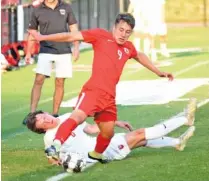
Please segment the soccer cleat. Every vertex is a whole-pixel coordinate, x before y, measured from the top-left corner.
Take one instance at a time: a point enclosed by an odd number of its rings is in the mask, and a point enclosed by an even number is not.
[[[91,159],[96,160],[103,164],[105,164],[109,162],[110,161],[101,154],[99,154],[94,151],[88,153],[88,157]]]
[[[56,118],[59,117],[59,114],[52,114],[52,116]]]
[[[191,98],[189,101],[189,102],[186,109],[186,115],[188,122],[184,125],[192,126],[194,124],[195,118],[195,114],[197,107],[197,99],[195,98]]]
[[[183,151],[185,147],[187,142],[189,139],[189,138],[193,136],[195,130],[195,126],[190,126],[192,127],[189,127],[187,131],[180,136],[179,139],[180,143],[176,146],[176,150],[181,151]]]
[[[26,117],[23,119],[22,123],[23,125],[27,125],[27,123],[28,119],[27,121],[28,116],[32,113],[28,113]]]
[[[47,157],[51,158],[55,160],[59,160],[59,154],[54,145],[51,146],[45,150],[45,152],[47,156]]]

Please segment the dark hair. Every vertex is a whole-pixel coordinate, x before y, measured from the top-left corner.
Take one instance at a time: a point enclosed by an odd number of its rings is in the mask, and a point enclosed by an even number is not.
[[[129,25],[130,25],[133,30],[135,26],[135,18],[129,13],[119,13],[116,17],[115,21],[115,25],[117,25],[117,24],[121,22],[119,21],[124,21]]]
[[[39,114],[45,113],[43,111],[39,110],[28,114],[25,119],[26,119],[26,124],[28,128],[29,129],[34,132],[40,134],[47,132],[43,129],[40,129],[36,127],[36,120],[37,122],[36,116]]]

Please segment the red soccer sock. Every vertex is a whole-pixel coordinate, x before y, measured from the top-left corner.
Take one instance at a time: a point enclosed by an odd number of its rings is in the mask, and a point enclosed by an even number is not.
[[[101,134],[101,132],[97,137],[97,144],[96,142],[95,152],[100,153],[102,154],[106,149],[108,146],[111,140],[111,138],[104,138]]]
[[[68,118],[67,120],[62,123],[58,129],[54,140],[58,140],[62,143],[60,144],[63,144],[71,134],[73,130],[77,127],[78,124],[77,123],[74,119]]]

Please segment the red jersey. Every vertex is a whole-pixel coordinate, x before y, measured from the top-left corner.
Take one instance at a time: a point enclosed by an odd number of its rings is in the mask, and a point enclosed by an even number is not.
[[[127,60],[133,58],[137,56],[137,52],[132,43],[129,41],[122,45],[117,44],[114,39],[111,33],[103,29],[90,29],[92,30],[87,30],[81,31],[82,35],[84,39],[84,42],[91,43],[93,46],[94,54],[92,70],[92,74],[90,78],[86,83],[83,88],[98,88],[112,95],[113,96],[115,96],[116,86],[119,80],[122,73],[123,68]]]

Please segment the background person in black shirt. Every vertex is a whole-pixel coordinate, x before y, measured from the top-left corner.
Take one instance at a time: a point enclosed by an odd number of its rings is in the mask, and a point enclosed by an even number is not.
[[[41,93],[42,86],[46,77],[50,77],[52,68],[53,61],[55,65],[55,77],[56,75],[55,84],[55,88],[53,104],[53,110],[52,114],[56,116],[58,115],[59,108],[63,98],[64,92],[64,84],[65,78],[72,77],[71,48],[69,42],[55,42],[45,41],[40,43],[40,49],[38,61],[36,71],[36,75],[34,83],[31,94],[31,101],[30,112],[34,112],[36,110]],[[70,4],[68,4],[59,0],[45,0],[38,6],[33,8],[29,25],[29,30],[37,31],[39,27],[39,29],[41,34],[48,34],[72,31],[78,31],[77,22],[71,8]],[[28,41],[28,47],[25,59],[26,59],[26,63],[30,63],[31,54],[31,50],[33,47],[33,39],[29,34]],[[79,56],[79,42],[74,42],[74,48],[72,53],[74,60],[77,60]]]

